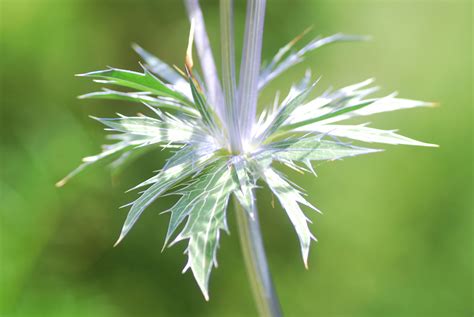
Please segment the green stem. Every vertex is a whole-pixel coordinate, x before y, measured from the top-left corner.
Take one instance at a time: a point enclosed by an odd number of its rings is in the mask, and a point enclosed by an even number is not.
[[[259,222],[258,217],[258,213],[256,209],[254,211],[254,218],[250,217],[249,213],[242,208],[238,201],[234,197],[234,203],[242,251],[249,279],[251,283],[252,289],[260,316],[265,317],[281,317],[282,315],[278,299],[272,281],[264,249]]]
[[[252,128],[255,123],[258,98],[258,85],[261,62],[261,57],[266,0],[248,0],[247,4],[246,21],[240,69],[238,104],[240,114],[239,116],[243,140],[246,141],[251,137]]]
[[[228,130],[228,136],[230,144],[230,151],[233,152],[238,153],[242,151],[242,146],[240,128],[238,120],[239,116],[238,109],[235,104],[236,100],[236,93],[237,89],[236,84],[235,66],[234,27],[233,0],[220,0],[220,14],[221,36],[222,75],[222,79],[225,103],[225,119]]]

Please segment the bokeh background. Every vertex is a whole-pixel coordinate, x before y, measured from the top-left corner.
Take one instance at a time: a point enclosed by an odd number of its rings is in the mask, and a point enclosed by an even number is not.
[[[330,86],[339,87],[375,76],[383,94],[397,89],[402,97],[439,102],[440,107],[384,114],[369,118],[377,128],[400,129],[402,134],[441,145],[439,149],[387,145],[384,153],[317,165],[318,177],[289,173],[294,180],[308,189],[310,200],[324,212],[324,216],[307,211],[313,221],[312,229],[319,240],[310,251],[310,270],[304,270],[295,233],[281,207],[272,208],[270,191],[263,189],[258,194],[265,243],[276,286],[286,316],[436,316],[457,317],[473,315],[473,156],[472,73],[473,9],[471,1],[400,1],[273,0],[268,3],[263,55],[268,60],[277,49],[312,24],[314,35],[341,32],[373,35],[373,42],[339,44],[311,53],[304,64],[294,68],[266,89],[261,104],[269,102],[277,89],[285,90],[311,65],[314,74],[323,76],[319,92]],[[105,165],[90,168],[60,190],[53,184],[78,164],[83,156],[96,153],[104,139],[102,128],[87,115],[106,116],[119,112],[132,114],[143,109],[122,103],[77,100],[75,96],[98,89],[97,85],[72,74],[101,69],[108,65],[138,70],[138,58],[129,47],[135,41],[170,63],[182,66],[189,25],[181,1],[138,0],[0,0],[1,44],[0,66],[1,78],[1,232],[1,316],[252,316],[256,314],[242,261],[232,208],[229,212],[231,235],[222,236],[218,267],[211,277],[211,301],[206,304],[190,273],[180,274],[185,262],[184,243],[160,253],[169,216],[158,214],[173,202],[173,198],[164,198],[148,209],[121,246],[112,248],[127,212],[117,208],[135,198],[135,193],[123,193],[162,165],[167,153],[158,151],[112,174]],[[202,1],[209,33],[217,50],[219,32],[218,1]],[[241,37],[245,10],[243,1],[237,1],[237,37]]]

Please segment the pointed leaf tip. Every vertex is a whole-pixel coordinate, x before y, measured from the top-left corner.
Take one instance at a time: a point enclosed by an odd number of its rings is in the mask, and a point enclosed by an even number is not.
[[[190,31],[188,40],[188,44],[186,52],[185,60],[185,64],[189,71],[192,71],[194,65],[193,60],[192,54],[194,38],[195,20],[196,19],[192,18],[191,21]]]
[[[207,289],[206,291],[202,290],[203,295],[206,301],[209,302],[209,297]]]
[[[123,239],[124,237],[125,236],[121,234],[117,241],[115,242],[113,246],[114,248],[118,246]]]
[[[55,183],[55,185],[57,188],[61,188],[62,187],[66,184],[67,180],[65,179],[61,179],[61,180]]]

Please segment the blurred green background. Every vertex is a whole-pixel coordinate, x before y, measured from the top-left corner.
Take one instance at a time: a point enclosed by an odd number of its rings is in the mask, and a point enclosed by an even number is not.
[[[267,251],[276,286],[286,316],[473,316],[473,156],[472,73],[473,9],[471,1],[385,1],[273,0],[268,3],[263,56],[268,60],[277,49],[312,24],[314,35],[341,32],[373,35],[374,40],[366,43],[339,44],[313,52],[304,64],[293,69],[267,89],[261,103],[269,102],[277,89],[285,89],[311,65],[314,75],[323,75],[319,92],[330,86],[339,87],[375,76],[384,94],[397,89],[402,97],[440,102],[440,108],[418,109],[380,115],[369,119],[377,128],[400,128],[401,134],[441,145],[440,149],[388,146],[384,153],[317,165],[318,177],[290,174],[296,182],[308,189],[310,200],[324,212],[323,216],[307,211],[313,221],[312,229],[319,240],[310,251],[310,270],[304,270],[295,233],[281,207],[272,208],[270,191],[262,189],[258,197]],[[0,312],[2,316],[254,316],[255,310],[241,257],[232,209],[229,213],[231,236],[222,236],[218,267],[211,276],[211,301],[206,304],[190,273],[182,275],[184,243],[160,253],[169,216],[158,214],[172,203],[174,198],[164,198],[149,208],[121,246],[112,249],[127,211],[117,209],[137,196],[123,193],[162,165],[167,152],[154,152],[112,176],[106,165],[90,168],[60,190],[53,184],[78,164],[82,156],[96,153],[104,139],[102,128],[87,115],[107,116],[119,112],[132,114],[143,109],[124,104],[104,101],[78,101],[75,96],[98,89],[97,85],[72,75],[111,66],[138,70],[138,58],[129,47],[135,41],[170,63],[182,65],[189,27],[181,1],[138,0],[0,0],[1,20],[1,207]],[[214,45],[219,45],[218,1],[203,1],[208,29]],[[244,3],[237,0],[238,37],[242,35]]]

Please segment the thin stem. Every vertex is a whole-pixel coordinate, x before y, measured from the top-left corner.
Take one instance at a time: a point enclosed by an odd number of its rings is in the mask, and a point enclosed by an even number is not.
[[[222,104],[223,102],[222,91],[217,72],[211,47],[209,41],[208,35],[206,31],[204,19],[198,0],[186,0],[184,1],[188,14],[189,20],[195,20],[195,43],[201,66],[204,76],[204,80],[206,85],[207,93],[211,105],[215,110],[222,119],[223,113]]]
[[[278,317],[282,316],[281,310],[275,290],[272,281],[264,249],[256,207],[253,213],[253,219],[240,205],[238,201],[234,197],[234,203],[242,251],[249,279],[250,280],[254,296],[260,316],[265,317]]]
[[[220,13],[221,35],[222,70],[222,78],[225,101],[225,119],[227,124],[230,144],[230,148],[231,152],[242,152],[242,146],[238,121],[239,114],[235,106],[236,100],[236,86],[235,57],[234,28],[233,0],[220,0]]]
[[[246,22],[241,64],[239,84],[239,94],[238,101],[240,112],[240,122],[242,126],[242,136],[244,141],[248,140],[256,118],[256,112],[258,97],[258,84],[260,69],[263,34],[266,0],[248,0],[247,5]]]

